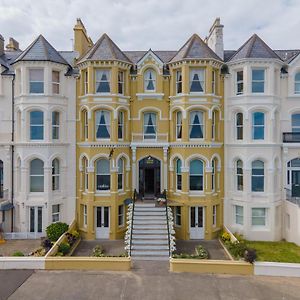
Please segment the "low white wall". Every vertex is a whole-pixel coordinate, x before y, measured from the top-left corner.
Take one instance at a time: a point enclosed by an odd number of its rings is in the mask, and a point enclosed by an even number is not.
[[[288,201],[285,201],[285,213],[284,218],[285,222],[284,226],[285,238],[287,241],[297,243],[295,244],[300,245],[300,207],[296,204],[292,203]],[[289,220],[287,220],[288,216],[289,214]]]
[[[255,262],[254,265],[254,275],[276,276],[300,277],[300,264],[294,263],[287,263],[267,262]]]
[[[43,257],[0,257],[0,269],[45,269],[45,258]]]

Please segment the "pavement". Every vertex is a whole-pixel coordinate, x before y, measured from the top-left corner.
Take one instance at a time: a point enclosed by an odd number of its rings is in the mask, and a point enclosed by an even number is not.
[[[117,299],[128,300],[194,300],[198,299],[208,300],[212,299],[229,300],[237,299],[280,300],[293,300],[300,299],[300,278],[271,277],[257,276],[241,276],[219,275],[188,273],[172,273],[168,271],[168,262],[135,261],[131,272],[80,271],[35,271],[20,287],[20,281],[16,279],[21,276],[21,271],[11,271],[7,278],[8,271],[0,271],[0,299],[4,300],[8,293],[4,294],[8,281],[16,282],[16,291],[7,299],[14,300],[65,299],[82,299],[86,300],[90,299],[111,300]],[[12,277],[11,272],[15,272],[16,276]]]

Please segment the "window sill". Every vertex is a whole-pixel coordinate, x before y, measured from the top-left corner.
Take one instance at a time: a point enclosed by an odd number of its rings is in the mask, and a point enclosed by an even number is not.
[[[136,93],[136,97],[137,95],[138,100],[151,99],[155,99],[162,100],[163,96],[164,98],[164,93],[160,93],[152,92],[149,91],[149,92],[140,93]]]
[[[199,192],[196,191],[194,192],[189,192],[188,196],[189,195],[191,197],[198,197],[201,196],[199,197],[204,197],[205,195],[204,191],[197,191]]]

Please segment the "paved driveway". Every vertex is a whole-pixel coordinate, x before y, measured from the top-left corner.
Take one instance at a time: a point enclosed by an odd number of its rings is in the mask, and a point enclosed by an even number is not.
[[[32,300],[41,299],[62,299],[66,300],[71,299],[99,299],[104,300],[109,299],[148,300],[183,300],[238,299],[295,300],[300,298],[300,279],[292,278],[259,277],[249,276],[209,275],[189,273],[172,273],[168,272],[168,263],[164,262],[135,262],[133,272],[107,272],[85,271],[37,271],[20,287],[16,291],[9,299],[13,300],[28,299]]]

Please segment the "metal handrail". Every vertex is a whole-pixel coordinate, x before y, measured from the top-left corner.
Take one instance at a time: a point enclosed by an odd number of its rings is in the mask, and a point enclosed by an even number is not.
[[[131,226],[130,239],[130,243],[129,256],[131,256],[132,247],[132,243],[133,227],[134,211],[135,206],[135,202],[137,198],[137,191],[135,188],[133,196],[133,201],[132,205],[133,203],[132,214]]]
[[[163,194],[163,198],[167,201],[165,201],[165,206],[166,214],[167,224],[168,240],[169,253],[169,257],[171,257],[171,252],[170,237],[169,219],[168,214],[168,205],[167,194],[166,190],[164,190],[162,196]]]

